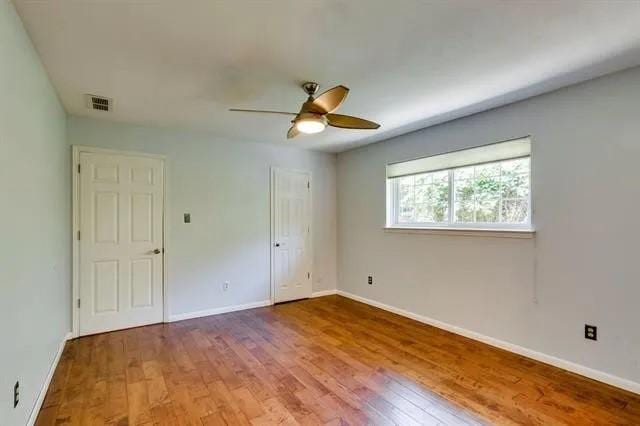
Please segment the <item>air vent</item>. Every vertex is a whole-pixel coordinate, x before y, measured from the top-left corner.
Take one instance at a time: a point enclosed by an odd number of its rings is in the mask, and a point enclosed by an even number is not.
[[[107,98],[95,95],[86,94],[87,103],[87,107],[90,109],[108,112],[112,110],[112,103],[113,103],[112,99]]]

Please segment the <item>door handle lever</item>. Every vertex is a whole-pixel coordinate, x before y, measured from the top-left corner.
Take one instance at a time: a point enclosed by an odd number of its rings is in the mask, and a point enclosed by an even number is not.
[[[158,248],[157,248],[153,250],[153,253],[156,254],[160,254],[161,252],[162,251]]]

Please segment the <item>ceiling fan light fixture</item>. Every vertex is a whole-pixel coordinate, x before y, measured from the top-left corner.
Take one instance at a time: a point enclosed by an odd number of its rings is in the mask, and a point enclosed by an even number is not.
[[[303,113],[295,122],[295,126],[298,131],[302,133],[309,134],[313,134],[322,132],[326,128],[327,124],[326,119],[322,115]]]
[[[292,139],[301,134],[314,134],[322,132],[328,126],[344,129],[378,129],[380,125],[374,122],[357,117],[339,114],[335,113],[336,109],[342,104],[349,92],[348,88],[342,85],[331,88],[320,95],[316,97],[314,96],[319,86],[317,83],[308,82],[303,85],[303,89],[307,93],[308,97],[298,113],[269,110],[241,109],[230,109],[230,111],[259,113],[277,114],[294,116],[291,125],[286,134],[287,139]]]

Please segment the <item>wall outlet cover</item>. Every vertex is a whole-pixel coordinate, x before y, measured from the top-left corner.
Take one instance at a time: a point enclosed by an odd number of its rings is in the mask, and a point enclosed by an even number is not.
[[[597,341],[597,326],[585,324],[584,335],[585,339]]]
[[[14,408],[18,405],[19,401],[19,381],[16,381],[15,385],[14,386],[14,399],[13,406]]]

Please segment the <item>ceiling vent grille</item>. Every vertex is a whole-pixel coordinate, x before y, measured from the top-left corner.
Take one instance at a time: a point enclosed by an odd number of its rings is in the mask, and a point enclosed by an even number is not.
[[[86,94],[86,98],[87,102],[87,107],[90,109],[107,112],[111,111],[113,102],[112,99],[107,98],[95,95]]]

